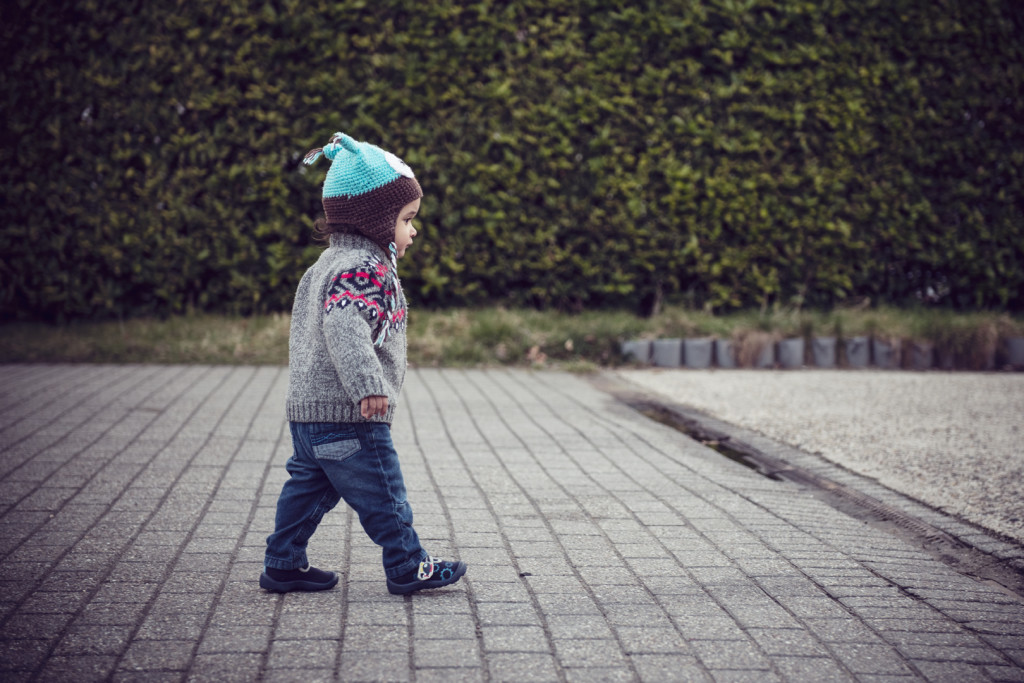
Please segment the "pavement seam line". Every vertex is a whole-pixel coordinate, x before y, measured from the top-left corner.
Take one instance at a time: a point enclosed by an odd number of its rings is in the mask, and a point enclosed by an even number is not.
[[[483,632],[473,590],[472,582],[466,577],[466,589],[471,615],[475,628],[482,679],[485,683],[490,680],[490,674],[484,658],[484,645]],[[413,440],[423,462],[424,469],[434,490],[440,492],[441,489],[430,465],[429,455],[423,448],[416,425],[416,414],[410,405],[406,407],[413,436]],[[451,511],[443,495],[438,495],[439,504],[446,518],[449,541],[454,545],[456,536]],[[414,626],[413,615],[410,613],[410,642],[414,644],[415,640],[412,630]],[[477,486],[478,491],[480,487],[472,476],[472,472],[467,468],[467,473]],[[412,595],[408,595],[406,601],[412,610]],[[446,432],[455,449],[457,448],[451,438],[446,426]],[[411,658],[409,667],[414,667],[414,662]]]
[[[189,467],[208,445],[217,433],[217,428],[231,411],[246,387],[250,384],[256,373],[254,371],[238,390],[234,391],[233,396],[210,429],[207,436],[188,459],[187,463],[168,485],[166,491],[142,525],[144,530],[170,495]],[[200,523],[203,515],[199,515],[186,534],[164,571],[157,588],[147,602],[138,621],[134,626],[129,637],[129,645],[134,642],[142,642],[135,639],[139,631],[145,623],[161,593],[160,588],[166,583],[172,572],[174,565],[183,553],[194,531],[196,525]],[[186,426],[196,415],[200,414],[200,409],[219,391],[230,385],[229,381],[240,368],[231,368],[223,377],[216,387],[212,388],[203,401],[199,402],[186,420],[181,423],[178,432]],[[117,658],[113,669],[116,674],[128,651],[126,648]],[[198,641],[192,646],[189,666],[198,646]],[[222,480],[227,467],[218,479],[218,484]],[[132,542],[137,538],[138,534],[134,534]],[[210,504],[208,499],[204,509]]]
[[[229,553],[228,570],[214,593],[199,634],[193,646],[188,666],[185,671],[186,678],[192,672],[199,649],[209,629],[214,616],[223,596],[224,589],[258,508],[259,499],[257,496],[250,506],[246,523],[235,540],[234,546]],[[280,371],[268,381],[259,405],[253,413],[243,435],[238,437],[238,443],[232,455],[223,465],[216,484],[210,492],[200,514],[182,544],[182,553],[195,536],[196,529],[203,523],[203,519],[215,501],[223,483],[233,465],[244,448],[253,425],[259,419],[262,408],[266,405]],[[259,377],[261,370],[257,369],[246,385],[239,388],[238,395],[242,396]],[[264,468],[261,483],[265,482],[270,468],[270,462]],[[276,451],[276,445],[283,439],[280,431],[270,459]]]
[[[458,458],[464,471],[477,490],[483,490],[478,480],[466,458],[458,441],[451,432],[445,412],[437,400],[437,394],[431,387],[430,379],[425,376],[426,372],[417,370],[417,375],[424,390],[430,398],[432,405],[444,427],[445,436]],[[500,523],[501,516],[497,512],[488,497],[484,496],[487,511],[496,524],[503,548],[520,580],[523,576],[522,567],[518,562],[507,534],[502,529]],[[541,624],[542,629],[549,644],[552,642],[547,620],[533,591],[527,583],[521,580],[515,585],[521,585],[530,597],[530,603]],[[477,612],[476,625],[479,632],[478,639],[481,649],[482,659],[485,652],[482,629]],[[483,671],[484,681],[491,679],[490,669],[485,666]],[[564,680],[564,674],[555,662],[559,680]],[[488,444],[491,451],[500,462],[500,458],[492,447]],[[462,404],[462,398],[455,392],[451,393],[459,399]],[[478,433],[482,433],[475,421],[474,426]],[[523,492],[524,499],[529,500],[529,495]],[[473,580],[470,575],[469,580],[471,585]],[[554,661],[554,651],[550,653]]]
[[[512,395],[507,386],[502,386],[500,382],[496,382],[489,371],[483,374],[500,387],[505,394],[514,402],[523,415],[533,422],[534,426],[545,434],[547,440],[561,450],[567,459],[579,467],[586,474],[586,470],[544,426],[540,425],[519,399]],[[641,578],[626,557],[622,555],[614,541],[610,538],[605,530],[594,520],[595,527],[599,529],[603,538],[607,541],[620,560],[622,564],[633,577],[637,579],[637,583],[651,598],[654,604],[658,606],[668,622],[674,625],[675,621]],[[586,512],[586,507],[580,503],[576,495],[572,493],[558,481],[527,447],[537,464],[558,486],[566,497],[574,501],[578,508],[590,518],[590,513]],[[600,611],[606,622],[608,622],[607,610],[602,601],[596,599],[596,594],[590,585],[570,562],[570,567],[574,570],[574,574]],[[616,641],[628,664],[634,676],[640,677],[632,658],[632,654],[623,641],[617,627],[610,625]],[[495,413],[506,425],[513,434],[519,435],[505,419],[505,414],[497,408],[488,394],[477,385],[477,390],[486,397]],[[603,490],[610,496],[618,500],[617,496],[587,473],[587,477],[597,487]],[[568,555],[558,533],[552,527],[551,532],[556,541],[562,549],[563,555]],[[652,539],[665,550],[668,555],[672,556],[671,551],[665,547],[657,537],[648,532]],[[639,523],[636,513],[625,504],[623,508],[628,511],[633,520]],[[519,389],[524,391],[537,401],[541,400],[538,396],[524,388],[520,382]],[[501,375],[506,381],[515,382],[514,378],[507,372]],[[613,466],[618,467],[617,462],[602,453],[602,458],[606,459]],[[680,638],[685,642],[685,637],[675,629]],[[709,669],[704,671],[710,675]],[[629,479],[629,474],[623,473]]]

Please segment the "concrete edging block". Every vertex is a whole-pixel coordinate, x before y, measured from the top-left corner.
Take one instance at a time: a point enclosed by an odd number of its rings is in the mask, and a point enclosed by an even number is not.
[[[900,354],[901,348],[899,342],[890,342],[881,340],[876,338],[872,338],[872,356],[875,366],[881,369],[897,369],[900,365]]]
[[[713,348],[713,340],[710,338],[689,338],[683,340],[683,360],[686,367],[693,369],[705,369],[710,367],[712,362]]]
[[[630,340],[621,342],[621,353],[625,358],[635,360],[642,363],[647,364],[651,363],[652,349],[652,342],[649,340]]]
[[[805,340],[801,337],[796,337],[780,340],[777,344],[777,356],[779,364],[782,368],[791,369],[799,368],[804,365],[805,345]]]
[[[812,339],[812,354],[814,365],[819,368],[834,368],[836,365],[836,337],[816,337]]]
[[[1024,369],[1024,337],[1011,337],[1006,339],[1007,363],[1017,369]]]
[[[869,337],[865,336],[856,336],[845,340],[846,363],[849,367],[856,368],[867,368],[870,358],[870,348]]]
[[[731,340],[727,339],[714,339],[714,349],[715,363],[719,368],[730,369],[736,368],[737,365],[735,353],[735,348]]]
[[[761,350],[754,362],[753,367],[759,369],[766,369],[774,367],[775,363],[775,343],[767,343]]]
[[[652,342],[652,364],[658,367],[680,367],[682,363],[683,339],[659,339]]]
[[[915,370],[926,370],[932,368],[935,364],[935,352],[933,344],[926,342],[912,342],[907,349],[906,359],[906,363],[909,368]]]

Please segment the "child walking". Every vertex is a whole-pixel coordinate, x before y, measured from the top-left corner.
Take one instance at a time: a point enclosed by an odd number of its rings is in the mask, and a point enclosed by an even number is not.
[[[275,592],[326,590],[338,584],[337,574],[309,566],[306,554],[307,543],[324,515],[342,499],[357,513],[364,531],[381,549],[388,591],[396,595],[453,584],[467,572],[464,562],[432,559],[420,545],[390,430],[406,372],[406,302],[397,273],[397,263],[417,235],[413,222],[423,193],[411,169],[395,155],[337,132],[325,147],[311,150],[303,161],[312,165],[321,155],[332,161],[323,188],[324,221],[318,221],[317,231],[329,238],[329,246],[302,278],[295,297],[290,331],[289,384],[286,406],[294,451],[286,466],[289,475],[278,500],[274,531],[268,538],[260,587]]]

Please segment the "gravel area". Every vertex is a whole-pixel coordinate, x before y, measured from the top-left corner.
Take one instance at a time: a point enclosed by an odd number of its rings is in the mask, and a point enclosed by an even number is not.
[[[790,371],[726,370],[651,370],[621,370],[621,377],[705,413],[823,457],[928,504],[1024,543],[1024,374],[814,370]]]

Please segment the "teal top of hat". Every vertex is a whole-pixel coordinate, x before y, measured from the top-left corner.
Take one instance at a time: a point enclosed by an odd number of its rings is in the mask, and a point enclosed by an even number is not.
[[[304,158],[305,164],[312,164],[318,159],[321,153],[332,162],[324,182],[323,197],[353,197],[371,192],[402,177],[413,178],[414,174],[408,165],[396,156],[369,143],[357,141],[346,134],[338,132],[332,138],[330,143],[320,150],[315,150]]]

